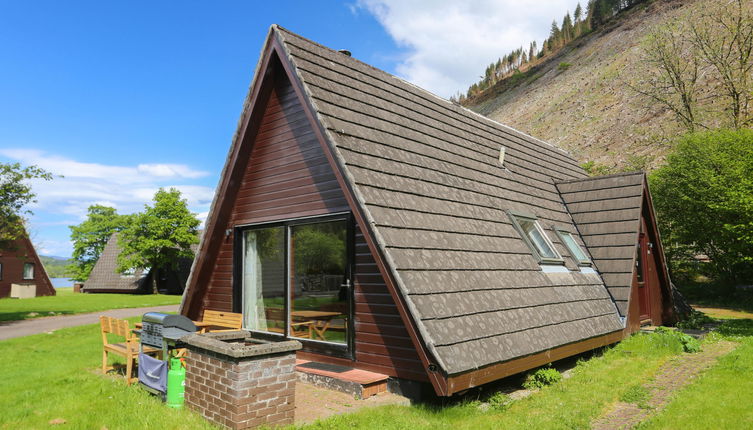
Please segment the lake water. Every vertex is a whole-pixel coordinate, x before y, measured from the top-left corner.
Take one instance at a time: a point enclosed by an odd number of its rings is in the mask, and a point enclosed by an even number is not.
[[[70,279],[66,278],[50,278],[51,281],[54,288],[66,288],[73,287],[73,285],[74,281]]]

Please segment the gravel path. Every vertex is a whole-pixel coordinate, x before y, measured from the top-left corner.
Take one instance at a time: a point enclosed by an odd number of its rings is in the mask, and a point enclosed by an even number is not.
[[[592,430],[631,429],[652,415],[664,408],[670,401],[673,394],[686,385],[692,382],[694,378],[704,370],[714,365],[719,357],[732,351],[738,344],[726,341],[721,341],[716,343],[704,344],[702,352],[691,354],[684,354],[678,359],[669,361],[660,368],[654,380],[643,386],[650,392],[650,397],[643,407],[631,403],[619,402],[605,415],[596,420],[592,425]]]
[[[98,323],[100,315],[104,315],[119,318],[125,318],[142,315],[147,312],[177,312],[180,305],[167,305],[162,306],[135,308],[117,309],[101,311],[90,313],[62,316],[47,317],[17,321],[12,321],[0,322],[0,340],[13,338],[48,332],[64,328],[82,325]]]

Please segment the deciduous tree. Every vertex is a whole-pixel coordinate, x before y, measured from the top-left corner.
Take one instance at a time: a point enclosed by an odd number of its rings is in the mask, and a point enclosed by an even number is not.
[[[177,277],[177,265],[180,258],[193,258],[193,253],[190,247],[198,242],[197,231],[200,222],[188,209],[186,201],[182,199],[180,191],[176,189],[165,190],[161,188],[154,196],[152,206],[146,205],[144,212],[135,214],[131,222],[119,235],[119,244],[122,250],[118,258],[118,270],[123,272],[132,269],[155,269],[164,268]],[[177,279],[181,285],[185,283],[185,279]]]
[[[33,179],[52,180],[52,174],[36,166],[23,167],[18,163],[0,163],[0,249],[6,249],[19,237],[25,234],[23,223],[23,215],[33,214],[31,210],[25,208],[27,204],[36,202],[29,180]]]
[[[667,164],[653,173],[650,177],[655,206],[659,215],[660,229],[669,252],[675,259],[670,262],[676,265],[682,257],[676,250],[689,249],[694,254],[705,254],[710,258],[716,274],[722,280],[732,282],[751,281],[753,277],[753,131],[748,129],[733,131],[726,130],[691,134],[681,139],[674,152],[668,156]]]

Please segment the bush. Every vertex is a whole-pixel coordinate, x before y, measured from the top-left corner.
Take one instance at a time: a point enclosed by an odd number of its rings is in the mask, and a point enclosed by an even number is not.
[[[676,341],[680,343],[684,352],[691,353],[695,353],[701,351],[701,343],[696,339],[682,332],[664,327],[658,327],[655,332],[655,334],[664,338],[670,341]]]
[[[561,380],[562,376],[556,369],[549,367],[545,367],[539,369],[533,373],[529,374],[526,380],[523,384],[523,387],[527,389],[538,389],[555,383]]]
[[[572,65],[571,63],[564,62],[560,62],[557,69],[560,71],[565,71],[569,69]]]

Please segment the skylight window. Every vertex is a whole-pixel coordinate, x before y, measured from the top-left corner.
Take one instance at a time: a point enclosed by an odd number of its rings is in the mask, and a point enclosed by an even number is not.
[[[510,215],[513,221],[515,226],[520,232],[525,242],[531,249],[536,257],[543,262],[554,262],[561,263],[562,259],[555,249],[538,222],[535,218],[517,215]]]
[[[557,232],[561,239],[563,243],[566,247],[575,261],[581,265],[590,265],[590,260],[584,251],[576,241],[572,234],[572,233],[562,230],[557,229]]]

